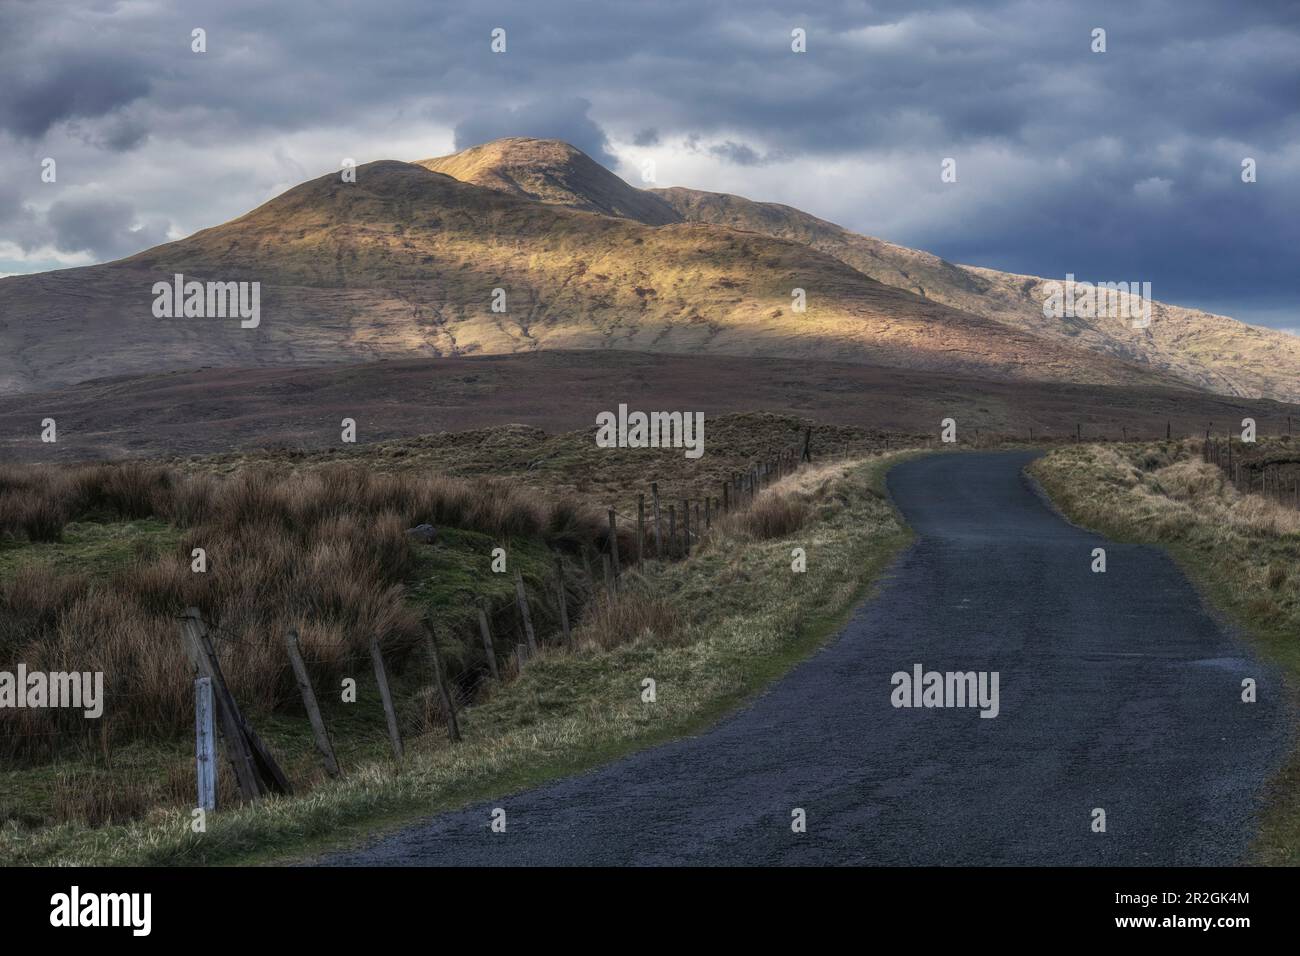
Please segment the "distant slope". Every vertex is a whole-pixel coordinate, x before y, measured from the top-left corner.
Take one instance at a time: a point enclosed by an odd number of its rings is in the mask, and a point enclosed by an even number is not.
[[[687,220],[720,224],[801,242],[836,257],[881,282],[916,293],[961,310],[985,316],[1018,329],[1159,369],[1195,386],[1221,394],[1300,401],[1300,337],[1201,311],[1155,302],[1150,327],[1138,331],[1124,318],[1047,318],[1043,316],[1044,283],[1052,280],[953,264],[930,254],[854,233],[788,206],[754,202],[739,197],[680,188],[654,190]],[[1103,278],[1078,275],[1079,281]]]
[[[359,167],[355,184],[330,174],[297,186],[240,218],[115,263],[0,280],[0,386],[9,390],[54,386],[96,377],[201,366],[276,366],[398,357],[597,348],[831,359],[986,377],[1110,384],[1168,384],[1170,379],[1116,360],[1031,335],[875,281],[839,259],[803,244],[703,223],[674,223],[656,227],[526,199],[513,189],[476,186],[414,164],[382,161]],[[197,280],[262,282],[262,326],[243,330],[236,319],[154,318],[152,284],[178,273]],[[807,312],[791,312],[791,289],[808,289]],[[493,312],[494,289],[505,290],[507,312]]]
[[[1042,311],[1045,279],[953,264],[931,254],[853,232],[792,207],[680,187],[639,191],[565,143],[512,137],[426,163],[440,171],[492,188],[519,191],[541,201],[626,216],[652,225],[681,220],[708,223],[794,241],[837,258],[879,282],[1035,335],[1144,366],[1193,386],[1223,394],[1300,402],[1300,337],[1249,325],[1230,318],[1156,302],[1151,327],[1135,331],[1125,319],[1044,318]],[[1136,277],[1098,277],[1079,275],[1079,280],[1131,279]],[[648,207],[637,195],[661,201]]]
[[[1033,439],[1072,437],[1078,424],[1084,438],[1162,438],[1168,423],[1175,437],[1200,434],[1206,421],[1225,423],[1255,417],[1263,434],[1285,433],[1288,405],[1175,389],[1001,381],[855,364],[772,357],[555,350],[517,354],[425,358],[301,368],[218,368],[187,372],[154,372],[101,380],[48,392],[0,395],[0,462],[204,454],[250,447],[296,449],[333,449],[349,454],[339,443],[339,420],[350,416],[358,422],[358,454],[371,454],[363,446],[381,440],[514,424],[556,431],[593,427],[596,414],[623,399],[642,409],[690,409],[707,415],[706,435],[714,435],[717,416],[737,412],[772,411],[844,426],[936,436],[942,418],[955,417],[963,443],[994,434]],[[530,467],[537,449],[514,433],[507,450],[520,470]],[[57,419],[60,439],[56,444],[41,443],[39,421],[47,415]],[[813,451],[820,456],[827,440],[818,431]]]

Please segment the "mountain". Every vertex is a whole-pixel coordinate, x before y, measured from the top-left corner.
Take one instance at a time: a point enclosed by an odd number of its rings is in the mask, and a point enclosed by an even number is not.
[[[465,182],[494,189],[524,198],[637,221],[650,225],[664,225],[685,220],[671,205],[652,192],[635,188],[577,149],[562,141],[512,137],[473,147],[448,156],[419,161],[418,165]]]
[[[1124,385],[1170,385],[1169,376],[1065,343],[1057,343],[881,282],[811,245],[710,223],[676,222],[654,225],[589,209],[645,210],[640,193],[571,151],[566,168],[528,171],[526,162],[503,162],[516,146],[431,162],[493,185],[464,182],[424,165],[385,160],[360,166],[354,184],[333,173],[296,186],[240,218],[113,263],[0,280],[0,388],[10,391],[56,386],[100,377],[206,366],[235,367],[293,366],[384,358],[525,352],[543,349],[606,349],[840,360],[898,368],[998,378]],[[191,281],[260,283],[260,325],[243,329],[236,318],[155,318],[153,289],[179,273]],[[792,311],[792,291],[807,290],[807,312]],[[570,204],[555,201],[579,188],[592,194]]]
[[[427,163],[459,178],[472,167],[472,181],[495,189],[510,181],[534,184],[521,187],[536,200],[630,217],[651,224],[686,221],[718,225],[797,242],[839,259],[871,279],[971,314],[985,317],[1023,332],[1140,365],[1195,387],[1222,394],[1300,402],[1300,337],[1201,311],[1154,302],[1150,327],[1138,331],[1122,318],[1047,318],[1043,316],[1044,284],[1053,280],[949,263],[931,254],[853,232],[789,206],[679,187],[639,191],[568,145],[554,141],[507,139]],[[638,202],[637,193],[662,201],[649,207]],[[525,170],[537,170],[537,178],[529,180]],[[666,206],[676,217],[667,219]]]

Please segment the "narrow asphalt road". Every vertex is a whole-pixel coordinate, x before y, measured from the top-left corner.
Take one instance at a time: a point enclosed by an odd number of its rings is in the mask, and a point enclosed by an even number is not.
[[[891,471],[888,486],[919,539],[893,566],[879,596],[861,606],[841,635],[740,711],[703,734],[638,753],[577,777],[438,817],[322,862],[330,865],[779,864],[1229,864],[1240,858],[1249,841],[1261,786],[1283,758],[1288,732],[1280,681],[1216,624],[1173,561],[1154,549],[1106,542],[1063,521],[1038,498],[1021,472],[1032,454],[945,454],[910,461]],[[999,713],[989,720],[973,708],[895,708],[891,674],[923,670],[998,672]],[[492,833],[488,819],[496,805],[507,810],[507,832]],[[1259,703],[1241,702],[1244,677],[1258,680]],[[806,810],[807,833],[791,832],[792,808]],[[1090,571],[1094,547],[1106,549],[1107,572]],[[1105,810],[1105,833],[1093,832],[1094,807]]]

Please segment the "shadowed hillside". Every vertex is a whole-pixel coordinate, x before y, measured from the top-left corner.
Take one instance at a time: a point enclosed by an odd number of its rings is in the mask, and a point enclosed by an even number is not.
[[[1036,440],[1073,436],[1077,424],[1085,438],[1158,437],[1170,423],[1175,436],[1201,434],[1212,422],[1219,429],[1248,415],[1258,420],[1262,434],[1281,433],[1293,408],[1269,401],[1228,398],[1183,390],[995,381],[864,365],[777,358],[556,350],[524,354],[401,360],[302,368],[220,369],[105,379],[51,392],[0,396],[0,459],[11,461],[70,461],[138,456],[183,456],[253,448],[316,449],[340,448],[339,422],[346,416],[357,420],[359,451],[379,441],[516,424],[550,432],[592,428],[596,414],[626,400],[633,409],[688,409],[705,413],[711,425],[717,416],[745,412],[774,412],[877,433],[935,435],[943,418],[955,417],[963,441],[993,434]],[[41,443],[39,422],[47,414],[58,420],[59,442]]]

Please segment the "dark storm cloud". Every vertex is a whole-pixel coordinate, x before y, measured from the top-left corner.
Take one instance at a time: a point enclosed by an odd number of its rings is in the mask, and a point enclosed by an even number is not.
[[[83,201],[63,200],[55,202],[49,209],[47,220],[53,234],[53,246],[63,252],[89,252],[101,259],[114,259],[165,241],[167,237],[167,223],[155,222],[144,225],[137,224],[134,211],[129,204],[112,200],[92,199]]]
[[[963,2],[827,0],[801,8],[768,0],[657,0],[653,3],[570,0],[459,3],[404,0],[359,6],[349,0],[226,0],[222,4],[138,6],[86,1],[63,5],[11,2],[0,6],[0,129],[35,152],[67,129],[104,153],[153,154],[177,143],[208,147],[218,158],[234,144],[259,143],[278,156],[284,136],[321,129],[352,131],[342,156],[432,119],[462,146],[512,134],[563,138],[612,167],[619,148],[671,150],[722,161],[731,191],[754,193],[751,178],[790,165],[789,182],[781,200],[796,199],[828,169],[890,165],[896,175],[877,193],[827,190],[840,203],[810,212],[956,259],[1026,273],[1150,279],[1167,299],[1300,300],[1294,257],[1300,196],[1300,3],[1217,0],[1127,0],[1085,4],[1056,0],[970,0]],[[96,241],[90,248],[119,250],[132,234],[119,209],[104,235],[66,225],[59,242]],[[939,160],[957,158],[960,177],[936,203]],[[1247,155],[1259,160],[1259,183],[1241,184],[1239,163]],[[190,52],[190,29],[207,29],[208,53]],[[793,27],[807,30],[807,54],[789,50]],[[1107,53],[1089,50],[1093,27],[1107,30]],[[490,32],[507,30],[507,53],[490,52]],[[196,183],[194,204],[207,209],[208,192]],[[185,209],[154,210],[184,221]]]
[[[745,144],[739,144],[729,140],[721,144],[710,147],[711,154],[724,159],[732,163],[743,166],[754,166],[762,163],[763,159],[753,148]]]
[[[22,137],[39,138],[59,122],[72,119],[101,117],[146,95],[151,85],[137,64],[127,59],[90,55],[81,60],[34,65],[31,73],[14,77],[6,76],[6,81],[0,89],[0,124]]]

